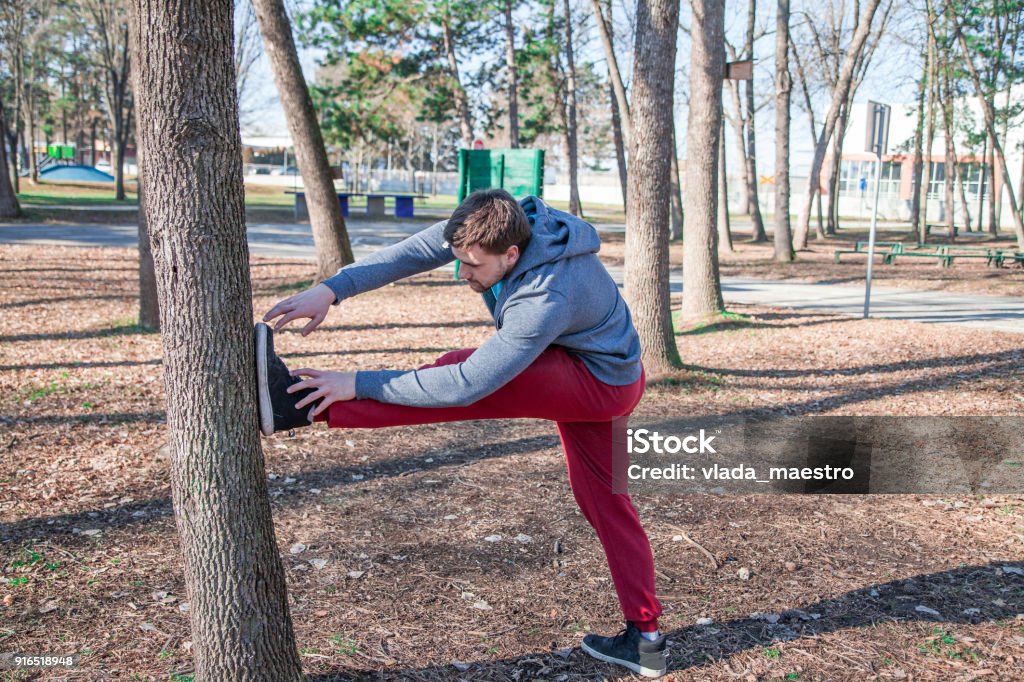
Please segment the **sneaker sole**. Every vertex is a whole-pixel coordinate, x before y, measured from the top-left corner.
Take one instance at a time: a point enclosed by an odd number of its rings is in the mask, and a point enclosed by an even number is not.
[[[667,669],[659,670],[647,668],[641,665],[607,655],[593,649],[585,643],[581,642],[581,648],[585,652],[596,659],[626,667],[642,676],[650,678],[659,678],[666,674]]]
[[[273,410],[269,392],[267,358],[268,333],[269,327],[263,323],[256,323],[256,359],[259,421],[261,433],[265,436],[271,436],[274,432],[274,425]]]

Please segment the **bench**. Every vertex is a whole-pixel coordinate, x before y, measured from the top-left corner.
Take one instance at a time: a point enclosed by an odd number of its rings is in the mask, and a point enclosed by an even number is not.
[[[883,263],[889,263],[891,254],[903,253],[904,245],[902,242],[875,242],[876,249],[889,249],[886,251],[876,250],[875,255],[883,255]],[[834,262],[839,264],[841,254],[851,254],[868,253],[869,242],[865,241],[857,241],[855,245],[854,249],[838,249],[834,251]]]
[[[394,198],[395,202],[395,208],[394,213],[395,217],[405,217],[410,218],[414,217],[414,199],[418,199],[426,198],[426,195],[418,194],[394,193],[372,193],[364,195],[367,197],[367,215],[372,216],[382,216],[386,214],[385,201],[388,198]]]
[[[944,252],[940,249],[939,251],[929,252],[906,252],[898,254],[887,254],[887,262],[894,263],[897,257],[913,257],[934,258],[938,259],[938,263],[942,268],[950,267],[955,259],[973,258],[980,259],[985,258],[987,266],[995,263],[997,267],[1001,265],[1003,258],[999,257],[992,253],[954,253]]]
[[[295,191],[294,218],[297,220],[308,220],[309,216],[307,203],[305,197],[305,193],[301,191]],[[337,194],[343,218],[349,216],[349,197],[365,196],[361,193],[338,192]]]
[[[426,195],[394,193],[372,193],[338,192],[337,194],[343,218],[349,216],[349,198],[364,196],[368,199],[366,214],[370,216],[382,216],[386,214],[385,202],[386,198],[395,198],[395,209],[394,213],[395,217],[410,218],[414,217],[414,199],[421,198],[426,198]],[[306,220],[309,216],[304,191],[294,191],[295,199],[294,214],[295,220]]]

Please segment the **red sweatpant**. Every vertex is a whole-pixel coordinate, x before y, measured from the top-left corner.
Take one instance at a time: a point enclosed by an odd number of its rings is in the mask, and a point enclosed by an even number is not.
[[[648,539],[629,496],[612,492],[612,419],[630,414],[641,398],[645,385],[644,377],[627,386],[611,386],[596,379],[580,359],[559,346],[550,346],[528,368],[492,394],[468,406],[444,408],[423,408],[387,404],[372,400],[356,400],[331,404],[326,414],[329,427],[338,428],[370,428],[483,419],[536,418],[556,421],[566,459],[571,488],[583,515],[595,530],[603,547],[625,619],[633,622],[642,631],[654,631],[662,608],[656,597],[653,558]],[[447,353],[426,367],[459,363],[466,359],[474,349],[464,349]]]

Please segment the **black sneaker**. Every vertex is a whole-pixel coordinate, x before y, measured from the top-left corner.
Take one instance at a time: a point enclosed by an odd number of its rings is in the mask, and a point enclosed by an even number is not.
[[[580,647],[591,656],[600,660],[622,665],[644,677],[657,678],[665,674],[667,670],[667,636],[663,635],[653,641],[645,639],[632,622],[627,622],[627,627],[613,637],[604,637],[592,634],[586,636]]]
[[[286,393],[286,389],[302,379],[290,375],[287,367],[274,351],[273,342],[273,330],[265,323],[256,323],[255,328],[255,343],[259,418],[261,434],[269,436],[278,431],[285,431],[312,424],[309,415],[315,405],[310,405],[300,411],[294,405],[314,389],[308,389],[291,394]]]

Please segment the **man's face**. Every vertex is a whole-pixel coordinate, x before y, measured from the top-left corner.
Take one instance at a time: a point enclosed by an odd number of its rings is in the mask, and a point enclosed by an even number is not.
[[[513,267],[519,258],[519,248],[514,245],[510,247],[503,254],[494,254],[482,249],[477,243],[461,249],[452,247],[452,252],[461,263],[459,267],[459,279],[467,281],[471,289],[480,294],[502,279]]]

